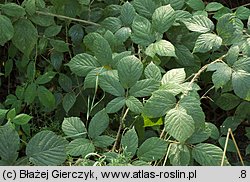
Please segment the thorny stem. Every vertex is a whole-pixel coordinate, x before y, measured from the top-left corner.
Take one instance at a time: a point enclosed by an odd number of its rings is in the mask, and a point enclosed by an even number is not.
[[[99,26],[99,25],[100,24],[96,23],[90,21],[74,18],[69,17],[62,15],[60,15],[52,13],[44,12],[40,11],[36,11],[37,14],[41,14],[42,15],[55,17],[69,20],[83,23],[92,25]]]
[[[207,98],[207,96],[206,96],[208,93],[209,92],[216,87],[214,86],[213,86],[207,90],[202,96],[201,99]],[[210,97],[209,99],[211,100]]]
[[[116,136],[115,144],[113,146],[112,150],[113,152],[116,148],[118,144],[118,142],[120,135],[123,125],[123,123],[128,113],[129,109],[130,108],[127,108],[120,121],[120,125]]]
[[[222,59],[227,55],[224,55],[214,61],[210,63],[205,65],[196,73],[192,79],[189,84],[189,86],[193,86],[191,85],[200,77],[201,73],[202,73],[206,70],[208,66],[213,64],[217,62],[222,62]]]

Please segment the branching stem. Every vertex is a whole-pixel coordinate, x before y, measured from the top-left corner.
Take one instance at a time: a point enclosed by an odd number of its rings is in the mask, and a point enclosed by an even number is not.
[[[205,65],[196,73],[192,79],[189,84],[189,86],[193,86],[192,85],[200,76],[208,67],[208,66],[213,64],[217,62],[222,62],[222,59],[227,55],[223,55],[223,56],[210,63]]]

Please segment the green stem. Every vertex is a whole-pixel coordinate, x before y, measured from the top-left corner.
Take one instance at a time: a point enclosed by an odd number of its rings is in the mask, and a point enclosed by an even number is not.
[[[52,13],[44,12],[40,11],[36,11],[37,14],[41,14],[42,15],[55,17],[69,20],[83,23],[92,25],[99,26],[99,24],[89,21],[80,19],[73,18],[62,15],[60,15]]]

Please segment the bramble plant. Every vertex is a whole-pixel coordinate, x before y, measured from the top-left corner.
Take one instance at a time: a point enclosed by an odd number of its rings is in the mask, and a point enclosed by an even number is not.
[[[0,87],[0,165],[93,165],[97,166],[110,165],[178,165],[182,166],[195,165],[210,166],[225,165],[249,165],[250,140],[250,9],[245,5],[231,9],[218,2],[206,3],[200,0],[135,0],[131,1],[115,0],[25,0],[21,3],[6,0],[0,2]]]

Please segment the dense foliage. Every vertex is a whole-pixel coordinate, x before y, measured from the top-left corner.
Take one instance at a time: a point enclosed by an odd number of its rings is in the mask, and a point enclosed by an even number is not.
[[[250,139],[250,10],[245,5],[231,9],[218,2],[206,3],[200,0],[135,0],[131,1],[113,0],[37,0],[12,1],[1,0],[0,9],[0,142],[0,165],[170,165],[249,165]]]

